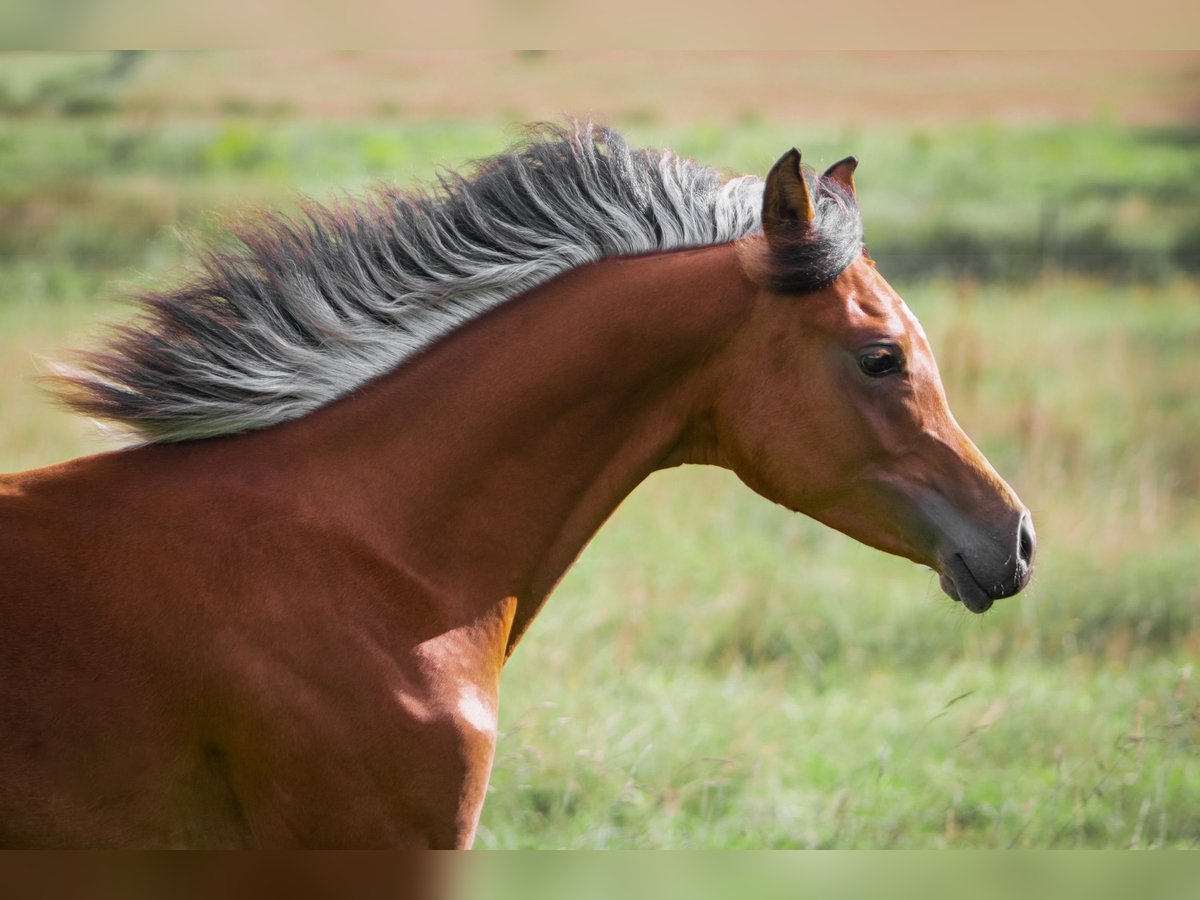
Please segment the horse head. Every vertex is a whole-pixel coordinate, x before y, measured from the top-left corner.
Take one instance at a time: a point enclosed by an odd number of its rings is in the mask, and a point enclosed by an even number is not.
[[[759,494],[875,547],[937,570],[944,592],[976,613],[986,611],[995,600],[1015,594],[1027,585],[1033,568],[1035,536],[1029,511],[954,420],[927,337],[915,316],[879,272],[863,246],[853,176],[857,163],[853,156],[833,165],[822,177],[801,166],[799,153],[792,149],[774,165],[765,183],[762,234],[745,239],[740,249],[743,265],[757,289],[750,318],[739,334],[713,415],[722,461]]]

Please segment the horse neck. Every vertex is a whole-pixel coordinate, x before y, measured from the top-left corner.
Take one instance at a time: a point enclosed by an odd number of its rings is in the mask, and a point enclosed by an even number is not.
[[[575,271],[506,304],[461,328],[414,360],[359,392],[284,429],[292,445],[285,457],[306,459],[305,496],[399,565],[455,602],[487,603],[515,595],[518,604],[510,648],[574,558],[620,501],[654,469],[706,458],[705,424],[716,376],[712,361],[743,319],[754,291],[742,274],[732,244],[644,257],[606,260]]]

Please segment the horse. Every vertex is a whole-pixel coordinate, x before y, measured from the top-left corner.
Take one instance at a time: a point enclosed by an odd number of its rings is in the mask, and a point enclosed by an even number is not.
[[[724,466],[760,495],[879,549],[937,570],[944,592],[976,614],[1025,587],[1032,573],[1035,541],[1030,513],[952,418],[925,332],[866,252],[851,156],[818,174],[791,148],[764,177],[732,177],[668,151],[634,150],[614,129],[559,124],[534,130],[507,150],[419,192],[383,186],[367,197],[286,215],[268,212],[231,227],[238,241],[206,252],[195,272],[141,297],[140,314],[101,347],[60,366],[51,386],[73,409],[129,430],[140,440],[120,449],[0,478],[0,844],[13,847],[471,847],[493,762],[501,670],[564,572],[624,497],[654,471],[690,463]]]

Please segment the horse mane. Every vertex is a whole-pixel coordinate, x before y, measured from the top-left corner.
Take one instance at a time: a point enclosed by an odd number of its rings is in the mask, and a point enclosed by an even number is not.
[[[49,381],[60,399],[79,412],[118,423],[151,441],[179,441],[249,431],[303,416],[396,367],[466,321],[565,272],[603,258],[730,242],[761,230],[762,179],[746,176],[725,180],[716,170],[665,151],[631,149],[617,131],[597,125],[536,125],[516,147],[477,163],[470,176],[446,172],[431,193],[380,188],[362,201],[330,207],[307,203],[298,218],[270,212],[234,230],[236,246],[205,251],[198,273],[179,287],[140,296],[141,318],[119,328],[105,349],[78,355],[76,367],[59,366]],[[859,212],[834,185],[808,171],[819,213],[810,231],[802,266],[788,265],[788,278],[775,277],[786,289],[802,293],[830,283],[862,249]]]

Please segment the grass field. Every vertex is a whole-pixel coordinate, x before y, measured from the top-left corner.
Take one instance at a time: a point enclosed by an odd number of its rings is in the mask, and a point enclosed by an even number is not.
[[[497,761],[477,845],[485,847],[1186,847],[1200,845],[1200,408],[1195,351],[1199,344],[1200,132],[1168,121],[1140,127],[1098,117],[1068,125],[972,122],[870,127],[825,121],[806,130],[762,112],[691,124],[632,110],[620,121],[633,136],[736,170],[760,172],[796,141],[816,163],[857,151],[868,245],[928,329],[957,417],[1033,510],[1039,533],[1039,570],[1029,591],[975,618],[940,594],[934,576],[769,505],[722,471],[692,468],[655,475],[626,502],[573,569],[505,671]],[[173,96],[141,85],[65,105],[61,63],[22,59],[0,65],[10,105],[0,137],[0,471],[30,467],[108,446],[87,423],[55,409],[33,389],[36,357],[93,340],[99,324],[126,313],[114,301],[187,259],[186,238],[220,233],[222,217],[254,204],[290,205],[297,191],[327,198],[383,178],[403,182],[501,147],[506,123],[464,115],[409,122],[383,108],[347,121],[317,121],[261,98],[158,120],[128,98]]]

